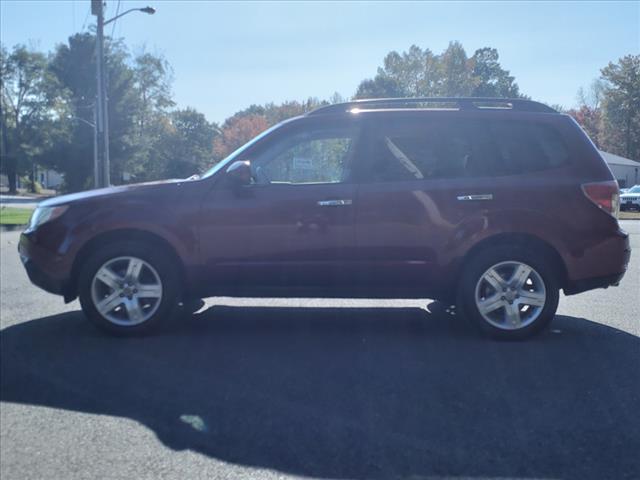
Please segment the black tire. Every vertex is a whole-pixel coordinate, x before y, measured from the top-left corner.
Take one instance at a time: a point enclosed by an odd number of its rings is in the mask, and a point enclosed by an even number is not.
[[[548,326],[555,315],[558,306],[559,296],[559,284],[557,270],[551,262],[547,255],[533,248],[526,248],[522,246],[498,245],[494,247],[489,247],[475,254],[464,267],[458,288],[458,308],[462,315],[477,327],[482,332],[496,339],[517,340],[528,338],[542,331]],[[512,329],[499,328],[488,321],[480,312],[476,303],[476,286],[485,272],[503,262],[521,262],[533,268],[541,277],[546,293],[544,305],[538,316],[529,324],[520,328]]]
[[[78,291],[81,307],[87,318],[95,325],[104,331],[119,336],[137,336],[146,335],[159,331],[165,322],[172,316],[180,298],[180,288],[179,277],[175,274],[177,267],[171,256],[166,253],[162,248],[134,241],[120,241],[98,248],[88,256],[81,267],[78,279]],[[142,323],[124,326],[114,323],[106,318],[97,310],[92,297],[92,284],[94,277],[100,268],[107,262],[116,258],[127,256],[135,257],[143,260],[153,267],[160,279],[162,288],[162,296],[154,313]]]

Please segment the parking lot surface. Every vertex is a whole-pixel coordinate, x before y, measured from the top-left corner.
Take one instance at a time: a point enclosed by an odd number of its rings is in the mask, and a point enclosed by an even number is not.
[[[425,300],[210,299],[199,313],[182,319],[163,335],[140,339],[115,339],[99,333],[83,319],[77,301],[65,306],[61,299],[31,286],[16,255],[18,233],[1,233],[0,436],[0,475],[1,479],[144,478],[310,478],[355,479],[507,478],[640,479],[640,221],[624,221],[622,226],[633,235],[631,266],[620,287],[563,298],[550,331],[526,342],[496,342],[479,337],[445,306]]]

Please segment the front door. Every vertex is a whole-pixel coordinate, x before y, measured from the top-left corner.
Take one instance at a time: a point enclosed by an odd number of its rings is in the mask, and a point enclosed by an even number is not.
[[[213,293],[240,295],[269,294],[272,289],[286,286],[290,293],[309,287],[335,288],[348,283],[351,272],[348,265],[355,243],[354,210],[355,185],[351,181],[351,164],[356,154],[358,131],[351,123],[326,125],[318,121],[304,119],[277,130],[247,154],[252,167],[253,179],[250,185],[237,187],[221,179],[203,203],[200,247],[202,252],[205,280]]]

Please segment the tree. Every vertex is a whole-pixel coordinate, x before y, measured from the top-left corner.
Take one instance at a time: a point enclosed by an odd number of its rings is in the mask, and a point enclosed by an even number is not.
[[[16,193],[16,178],[19,173],[30,171],[32,189],[35,189],[35,160],[50,143],[53,131],[50,127],[53,119],[58,113],[60,105],[55,78],[47,71],[47,59],[44,54],[37,52],[22,45],[16,45],[10,54],[5,48],[0,46],[0,99],[1,169],[8,176],[9,190]]]
[[[499,55],[497,49],[485,47],[477,50],[470,60],[472,72],[472,76],[475,80],[475,84],[470,95],[480,97],[503,97],[516,98],[520,97],[519,87],[515,82],[515,78],[509,74],[509,71],[502,68],[499,62]]]
[[[145,52],[135,57],[133,66],[135,83],[139,94],[141,104],[138,116],[138,132],[140,136],[144,136],[146,125],[153,120],[153,116],[165,114],[168,109],[175,106],[171,92],[172,70],[166,59]]]
[[[213,141],[213,153],[216,160],[221,160],[235,150],[268,128],[269,125],[264,115],[256,114],[252,114],[240,116],[236,115],[225,121],[221,130],[222,134]]]
[[[604,149],[603,128],[603,121],[601,109],[591,107],[585,104],[581,104],[578,109],[571,109],[567,111],[567,114],[571,115],[584,130],[599,149]]]
[[[460,42],[451,42],[448,47],[439,58],[440,80],[436,90],[440,95],[456,97],[461,96],[469,96],[474,89],[477,82],[477,77],[473,77],[473,72],[465,51]]]
[[[64,174],[66,190],[74,191],[90,187],[93,167],[93,132],[86,122],[93,122],[93,110],[95,102],[96,85],[95,78],[95,37],[88,33],[72,35],[66,44],[58,45],[50,63],[50,69],[65,92],[70,113],[69,118],[60,120],[67,122],[70,134],[67,141],[57,144],[49,154],[57,170]],[[125,171],[136,168],[139,163],[137,156],[140,146],[136,139],[136,123],[140,115],[141,103],[136,84],[135,72],[127,63],[129,55],[122,43],[108,39],[105,45],[105,66],[107,81],[109,128],[109,144],[111,164],[111,176],[117,182],[121,179]]]
[[[324,105],[329,105],[328,101],[322,101],[310,96],[306,101],[301,102],[295,101],[287,101],[281,104],[269,103],[265,105],[253,105],[236,113],[225,120],[220,130],[221,135],[215,139],[213,147],[214,160],[219,161],[266,129],[286,119],[298,116]],[[338,99],[334,94],[334,100]]]
[[[602,78],[605,83],[602,100],[604,123],[605,146],[607,150],[632,159],[640,159],[640,55],[628,55],[619,59],[617,63],[611,62],[601,70]]]
[[[169,123],[165,124],[165,134],[155,146],[153,156],[160,160],[159,164],[162,168],[161,176],[165,178],[185,178],[205,170],[213,164],[212,151],[212,146],[216,133],[216,128],[206,120],[204,115],[191,108],[173,111],[168,117]]]
[[[497,50],[492,48],[483,48],[476,51],[470,59],[459,42],[451,42],[445,51],[439,55],[434,54],[431,50],[412,45],[407,52],[400,53],[392,51],[384,58],[383,67],[379,68],[375,77],[361,82],[354,97],[358,98],[409,97],[464,96],[520,97],[519,89],[513,76],[501,67]]]
[[[379,74],[372,79],[363,80],[359,85],[354,98],[379,98],[400,97],[404,97],[408,96],[398,82],[394,79],[384,75]]]

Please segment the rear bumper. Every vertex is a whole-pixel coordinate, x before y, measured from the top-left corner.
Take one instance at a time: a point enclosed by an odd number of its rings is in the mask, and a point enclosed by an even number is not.
[[[628,233],[618,227],[615,231],[611,232],[594,231],[586,235],[583,244],[577,238],[568,248],[573,248],[568,255],[563,256],[567,270],[567,278],[564,287],[565,292],[577,293],[595,288],[600,288],[615,284],[626,272],[630,258],[631,250]]]
[[[616,235],[583,254],[580,271],[584,274],[577,278],[570,278],[564,288],[565,294],[570,295],[598,288],[606,288],[610,286],[617,286],[624,276],[630,260],[631,251],[629,235],[619,228]]]
[[[617,286],[622,279],[626,272],[622,272],[617,274],[580,280],[573,282],[563,289],[566,295],[572,295],[599,288],[607,288],[610,286]]]

